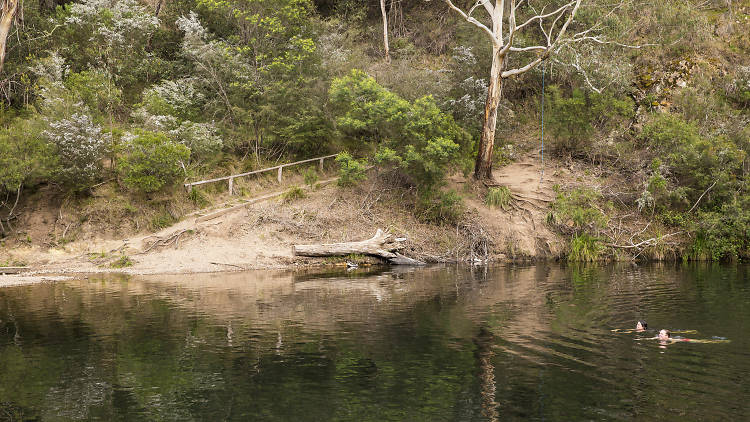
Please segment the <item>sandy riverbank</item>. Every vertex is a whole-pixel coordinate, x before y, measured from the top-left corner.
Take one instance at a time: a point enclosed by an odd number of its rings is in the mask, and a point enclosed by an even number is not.
[[[489,208],[483,204],[481,193],[463,177],[456,176],[450,180],[450,187],[461,193],[464,200],[464,216],[459,224],[434,225],[420,220],[401,203],[402,192],[371,180],[348,190],[330,184],[308,192],[306,197],[290,202],[278,198],[191,215],[158,233],[141,233],[127,238],[102,240],[95,236],[52,248],[37,244],[17,244],[0,257],[10,262],[17,261],[26,263],[32,272],[12,280],[23,281],[50,279],[48,275],[114,272],[133,274],[175,274],[317,267],[342,263],[340,258],[315,259],[294,256],[291,249],[294,244],[332,243],[368,239],[380,228],[409,239],[402,254],[428,262],[466,262],[478,259],[494,261],[553,258],[560,255],[565,243],[543,223],[548,211],[547,204],[555,198],[550,186],[566,176],[563,168],[554,179],[554,171],[548,170],[549,177],[543,186],[538,185],[538,169],[534,163],[520,162],[503,168],[495,176],[497,181],[510,188],[517,200],[510,209]],[[356,257],[365,261],[378,261]]]

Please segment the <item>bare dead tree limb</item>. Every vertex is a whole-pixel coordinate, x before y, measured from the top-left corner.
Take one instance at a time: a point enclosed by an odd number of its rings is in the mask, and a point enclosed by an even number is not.
[[[627,249],[631,249],[643,247],[652,245],[657,243],[665,238],[673,236],[683,232],[675,232],[673,233],[667,234],[657,238],[653,237],[640,242],[636,244],[629,245],[605,244],[605,246],[614,248]]]
[[[695,209],[703,197],[715,186],[718,181],[719,180],[715,180],[713,184],[706,189],[697,200],[695,203],[687,213],[689,214],[690,213]]]

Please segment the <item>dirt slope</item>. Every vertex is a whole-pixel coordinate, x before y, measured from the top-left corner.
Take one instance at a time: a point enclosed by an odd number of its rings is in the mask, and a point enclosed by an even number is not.
[[[511,190],[514,200],[508,210],[489,208],[483,202],[484,188],[460,176],[453,177],[450,184],[464,196],[467,212],[465,219],[470,223],[459,226],[437,226],[421,222],[397,202],[401,194],[376,183],[368,182],[354,189],[342,189],[330,184],[309,192],[306,198],[285,204],[278,196],[251,205],[236,199],[231,207],[191,215],[176,224],[157,233],[143,233],[123,239],[108,240],[92,239],[73,242],[60,248],[20,244],[3,254],[9,259],[24,261],[41,272],[85,272],[118,271],[137,273],[185,273],[285,267],[316,264],[322,261],[291,256],[291,246],[296,243],[321,243],[359,240],[369,237],[380,227],[410,238],[406,253],[430,261],[462,260],[481,255],[481,251],[477,252],[475,235],[487,237],[489,246],[486,252],[491,260],[557,257],[565,244],[544,225],[550,202],[555,199],[551,185],[569,183],[573,173],[558,164],[547,165],[544,181],[540,184],[541,167],[535,158],[527,158],[495,170],[495,180]],[[120,269],[112,265],[124,255],[132,264]]]

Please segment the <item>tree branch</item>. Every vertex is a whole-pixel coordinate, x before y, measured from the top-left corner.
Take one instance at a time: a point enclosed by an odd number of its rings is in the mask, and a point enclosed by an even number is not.
[[[577,1],[572,1],[567,4],[562,6],[556,10],[552,12],[545,14],[540,14],[533,17],[528,20],[522,24],[516,27],[516,30],[519,30],[532,23],[537,19],[542,20],[555,15],[559,13],[561,14],[568,8],[574,5]],[[581,3],[579,1],[576,3]]]
[[[583,0],[576,0],[563,7],[567,8],[570,4],[574,4],[569,16],[561,28],[554,42],[550,42],[548,37],[548,47],[546,47],[543,53],[534,60],[522,67],[505,71],[502,72],[501,77],[505,78],[524,73],[539,64],[551,54],[563,38],[568,27],[573,20],[580,5]],[[550,16],[554,15],[554,11],[552,14],[538,15],[536,16]],[[507,46],[504,50],[511,48]],[[550,31],[549,35],[551,36],[552,32]]]
[[[658,44],[649,43],[638,45],[633,45],[625,44],[613,41],[605,41],[596,36],[588,36],[578,37],[574,36],[569,42],[593,41],[593,42],[604,45],[615,45],[621,47],[634,49],[638,49],[649,46],[654,46]]]
[[[476,19],[470,16],[460,9],[453,4],[451,0],[445,0],[451,9],[455,11],[460,15],[467,21],[472,24],[476,26],[488,34],[494,44],[498,44],[499,42],[496,38],[493,32],[485,25],[480,22]],[[482,0],[485,2],[488,0]]]
[[[688,212],[688,214],[692,212],[696,207],[701,200],[709,190],[710,190],[715,186],[718,181],[718,180],[719,179],[715,180],[713,184],[706,189],[703,193],[698,199]]]
[[[673,233],[667,234],[658,238],[650,238],[638,243],[639,244],[627,245],[605,244],[605,246],[615,248],[626,249],[630,249],[637,248],[643,246],[649,246],[654,243],[667,237],[674,236],[683,232],[675,232]]]

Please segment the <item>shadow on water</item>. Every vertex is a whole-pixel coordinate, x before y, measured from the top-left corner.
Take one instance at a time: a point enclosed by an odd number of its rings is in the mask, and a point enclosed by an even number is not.
[[[678,419],[737,420],[746,416],[750,397],[748,341],[743,337],[750,319],[750,283],[747,266],[690,265],[606,266],[566,266],[544,264],[532,266],[466,267],[434,267],[407,270],[382,268],[324,273],[264,272],[136,277],[106,275],[59,283],[0,289],[0,420],[132,420],[433,421]],[[631,333],[611,333],[612,328],[630,328],[636,319],[647,319],[651,328],[694,329],[704,338],[723,336],[733,340],[727,344],[674,344],[664,349]]]

